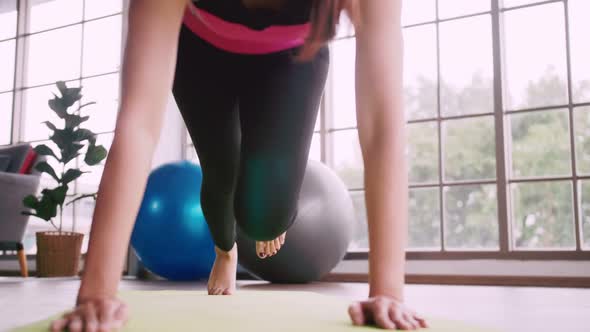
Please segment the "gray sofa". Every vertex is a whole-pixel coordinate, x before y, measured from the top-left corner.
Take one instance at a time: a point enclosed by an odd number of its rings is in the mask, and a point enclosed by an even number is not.
[[[41,176],[38,174],[21,174],[8,171],[9,172],[0,171],[0,251],[17,251],[22,277],[28,277],[27,261],[23,245],[23,239],[29,217],[20,213],[27,210],[22,203],[23,198],[30,194],[36,194],[39,187]],[[36,160],[34,164],[38,163],[40,160]]]

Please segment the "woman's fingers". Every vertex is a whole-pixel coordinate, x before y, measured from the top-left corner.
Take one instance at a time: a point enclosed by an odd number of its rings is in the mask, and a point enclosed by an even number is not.
[[[349,315],[354,325],[364,325],[365,323],[365,318],[363,312],[362,306],[360,302],[356,302],[352,304],[351,304],[348,309]]]
[[[373,315],[374,320],[377,325],[378,326],[385,329],[394,329],[399,326],[398,322],[391,319],[389,312],[390,303],[383,299],[379,299],[368,305],[370,305]]]
[[[129,317],[128,308],[126,304],[122,302],[119,302],[114,314],[113,327],[114,330],[118,330],[122,328],[126,323],[127,322]]]
[[[72,332],[109,332],[119,330],[124,326],[128,319],[128,310],[126,304],[118,300],[104,299],[93,301],[77,305],[76,309],[63,315],[62,317],[53,321],[50,326],[50,331],[55,332],[61,332],[65,330]]]
[[[402,316],[403,316],[404,320],[410,324],[412,330],[413,329],[419,329],[420,327],[420,325],[417,320],[415,320],[412,314],[407,312],[404,312]]]
[[[125,303],[118,301],[109,301],[102,304],[101,308],[101,312],[99,328],[98,332],[116,331],[122,328],[127,321],[128,317],[127,307]]]
[[[60,332],[65,329],[65,328],[68,324],[69,320],[66,318],[60,318],[55,320],[51,323],[50,330],[52,332]]]
[[[418,328],[428,328],[429,326],[426,321],[425,317],[418,313],[414,311],[411,311],[410,314],[414,320],[418,323]]]
[[[388,329],[416,330],[422,328],[428,328],[428,325],[423,317],[417,314],[412,310],[396,299],[385,296],[374,296],[365,301],[357,302],[350,305],[348,309],[349,314],[354,325],[364,325],[368,324],[375,325],[381,328]]]
[[[50,327],[50,331],[53,332],[60,332],[64,330],[69,324],[72,318],[78,314],[76,309],[75,310],[63,314],[62,317],[55,320],[51,322]]]
[[[421,328],[429,328],[429,324],[426,322],[425,318],[418,316],[415,315],[414,317],[419,323]]]
[[[70,321],[68,325],[69,332],[82,332],[83,326],[83,321],[81,317],[76,315],[71,318],[70,317]]]
[[[115,318],[115,311],[117,310],[117,306],[116,302],[112,301],[102,301],[100,304],[100,308],[98,316],[99,325],[97,330],[100,332],[112,331]]]
[[[88,303],[85,307],[83,311],[84,315],[83,319],[84,323],[84,331],[87,332],[97,332],[98,326],[98,322],[97,311],[95,305],[92,303]]]

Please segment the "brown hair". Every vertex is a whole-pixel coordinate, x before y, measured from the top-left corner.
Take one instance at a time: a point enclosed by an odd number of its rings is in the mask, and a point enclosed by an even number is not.
[[[321,48],[336,35],[337,27],[342,11],[346,11],[351,18],[351,21],[358,19],[357,10],[355,7],[355,0],[312,0],[312,8],[310,17],[311,29],[306,41],[297,57],[297,60],[304,61],[311,59],[317,52]]]

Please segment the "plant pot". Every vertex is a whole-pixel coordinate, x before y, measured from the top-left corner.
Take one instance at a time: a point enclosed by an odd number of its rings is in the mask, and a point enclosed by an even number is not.
[[[69,232],[36,232],[37,253],[36,258],[36,269],[38,277],[55,277],[74,276],[78,275],[79,269],[79,265],[81,254],[81,248],[84,234]]]

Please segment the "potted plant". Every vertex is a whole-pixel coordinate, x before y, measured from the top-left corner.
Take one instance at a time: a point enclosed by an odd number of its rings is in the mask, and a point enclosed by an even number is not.
[[[80,114],[81,109],[95,102],[80,105],[76,111],[71,113],[67,110],[81,99],[81,88],[68,88],[63,80],[55,83],[62,96],[55,95],[48,103],[50,109],[54,111],[60,119],[64,120],[63,129],[48,121],[43,122],[52,132],[50,139],[57,147],[58,154],[45,144],[38,145],[34,149],[36,153],[56,160],[60,166],[61,170],[56,170],[46,161],[39,162],[34,168],[40,172],[49,174],[57,183],[56,187],[43,189],[40,196],[30,195],[23,199],[23,204],[34,212],[24,211],[20,214],[35,216],[48,222],[54,227],[56,231],[36,232],[37,252],[36,258],[37,268],[37,275],[41,277],[70,276],[78,275],[83,234],[76,233],[73,226],[71,232],[64,231],[62,227],[62,218],[63,208],[66,198],[71,198],[67,205],[84,198],[92,197],[96,200],[97,193],[68,195],[69,185],[83,174],[88,173],[74,167],[67,167],[69,163],[84,153],[84,162],[91,167],[106,158],[107,152],[103,146],[96,144],[96,135],[88,129],[79,128],[81,124],[89,119],[89,116],[84,116]],[[80,152],[84,147],[88,147],[85,152]],[[58,223],[54,222],[59,212]]]

